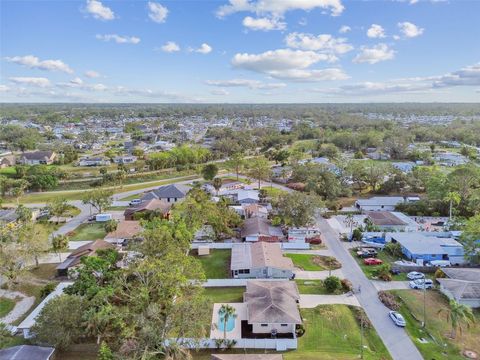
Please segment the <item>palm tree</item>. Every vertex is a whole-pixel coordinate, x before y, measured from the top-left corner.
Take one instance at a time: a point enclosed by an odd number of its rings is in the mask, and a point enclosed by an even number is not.
[[[451,221],[452,217],[452,212],[453,204],[457,205],[460,203],[461,199],[460,195],[456,192],[449,192],[446,196],[444,200],[447,201],[449,201],[449,218]]]
[[[354,218],[353,214],[350,213],[346,215],[345,223],[350,227],[350,236],[349,240],[351,240],[353,235],[353,230]]]
[[[466,324],[468,328],[471,322],[475,322],[475,318],[471,308],[463,304],[459,303],[452,298],[449,302],[449,309],[440,309],[437,313],[446,312],[447,321],[451,322],[452,329],[450,338],[454,339],[456,337],[456,333],[457,329],[462,330],[461,325],[462,322]]]
[[[217,177],[215,177],[212,182],[212,186],[214,187],[216,191],[216,195],[218,196],[218,192],[221,187],[223,182],[221,178]]]
[[[224,337],[225,340],[226,338],[226,331],[227,333],[226,327],[227,323],[230,318],[236,318],[236,311],[234,307],[230,305],[226,304],[224,304],[220,307],[219,312],[220,320],[223,321]]]

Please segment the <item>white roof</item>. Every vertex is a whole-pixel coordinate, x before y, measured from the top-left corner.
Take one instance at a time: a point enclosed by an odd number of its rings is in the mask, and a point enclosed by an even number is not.
[[[384,197],[373,197],[369,199],[359,199],[357,200],[357,204],[361,206],[377,206],[381,205],[394,206],[404,201],[403,197],[386,196]]]
[[[422,234],[418,233],[392,233],[390,236],[413,254],[448,254],[444,248],[445,247],[462,247],[462,245],[458,242],[452,238],[448,238],[431,236],[426,236]]]
[[[29,329],[35,324],[35,320],[38,316],[46,304],[52,299],[62,294],[65,288],[73,284],[73,282],[62,282],[57,285],[54,291],[49,294],[27,317],[22,321],[18,327],[18,329]]]
[[[251,199],[258,200],[259,198],[258,194],[259,195],[258,191],[254,190],[239,190],[237,194],[237,197],[238,201],[245,199]]]

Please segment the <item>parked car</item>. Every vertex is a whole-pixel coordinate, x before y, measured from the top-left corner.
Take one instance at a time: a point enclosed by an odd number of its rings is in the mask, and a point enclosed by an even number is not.
[[[425,289],[431,289],[433,286],[433,281],[430,279],[415,279],[417,280],[410,281],[409,286],[413,289]]]
[[[366,258],[368,259],[364,259],[364,264],[367,265],[380,265],[384,262],[382,260],[374,258]]]
[[[358,251],[357,252],[357,256],[359,256],[361,258],[369,258],[376,257],[378,254],[376,250],[374,249],[362,249]]]
[[[129,202],[130,207],[131,206],[135,206],[138,205],[142,202],[141,199],[137,199],[139,198],[135,199],[134,199]]]
[[[410,280],[422,279],[426,276],[423,273],[415,271],[414,271],[407,273],[407,278]]]
[[[389,311],[389,315],[392,320],[397,326],[404,327],[406,326],[406,324],[405,320],[401,314],[395,311]]]

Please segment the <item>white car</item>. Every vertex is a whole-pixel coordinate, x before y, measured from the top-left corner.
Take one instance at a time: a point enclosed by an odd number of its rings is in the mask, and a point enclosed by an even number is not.
[[[406,326],[406,324],[405,320],[401,314],[395,311],[389,311],[389,315],[392,320],[397,326],[404,327]]]
[[[407,273],[407,278],[410,280],[423,279],[425,275],[423,273],[415,271],[414,271]]]
[[[141,199],[135,199],[131,200],[129,204],[130,206],[134,206],[138,205],[142,202]]]
[[[417,280],[410,281],[409,286],[413,289],[431,289],[433,286],[433,281],[430,279],[415,279]]]

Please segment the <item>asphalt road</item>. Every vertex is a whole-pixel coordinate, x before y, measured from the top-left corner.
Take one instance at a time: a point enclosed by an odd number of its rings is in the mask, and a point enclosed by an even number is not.
[[[318,217],[317,224],[322,234],[328,248],[341,263],[344,276],[352,282],[354,289],[361,287],[361,291],[355,295],[394,360],[423,360],[422,356],[404,329],[396,326],[388,316],[389,309],[384,306],[377,297],[377,290],[374,285],[365,275],[358,264],[341,242],[337,233],[333,230],[325,219]]]

